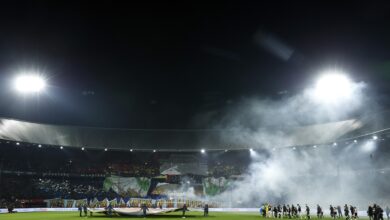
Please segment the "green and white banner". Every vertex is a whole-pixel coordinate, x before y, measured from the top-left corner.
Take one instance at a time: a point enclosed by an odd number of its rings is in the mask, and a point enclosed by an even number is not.
[[[203,179],[203,189],[204,195],[210,196],[214,196],[219,194],[223,192],[229,187],[232,182],[232,181],[223,177],[217,178],[209,177]]]
[[[112,177],[107,177],[104,182],[103,187],[105,191],[109,191],[110,189],[123,196],[129,196],[134,197],[138,196],[142,197],[146,196],[150,186],[151,181],[149,178],[143,177],[130,177],[110,176]]]

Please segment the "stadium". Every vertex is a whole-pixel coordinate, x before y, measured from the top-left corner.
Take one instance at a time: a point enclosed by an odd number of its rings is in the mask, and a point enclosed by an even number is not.
[[[388,84],[390,80],[389,4],[310,2],[299,4],[291,2],[238,2],[209,3],[177,2],[149,4],[124,2],[108,3],[26,1],[20,4],[10,2],[4,4],[5,12],[0,14],[5,35],[0,36],[0,152],[0,219],[14,220],[47,219],[69,220],[82,218],[97,219],[148,218],[161,219],[303,219],[359,219],[382,220],[390,216],[390,112]]]

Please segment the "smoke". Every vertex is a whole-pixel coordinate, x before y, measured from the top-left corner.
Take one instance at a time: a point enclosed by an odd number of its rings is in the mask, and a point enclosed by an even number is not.
[[[252,157],[252,162],[246,175],[243,180],[236,182],[231,191],[227,191],[215,198],[219,200],[231,199],[233,207],[241,206],[248,207],[258,206],[261,202],[282,203],[297,203],[314,205],[319,203],[324,205],[333,204],[339,205],[348,203],[361,204],[368,204],[371,193],[371,199],[378,195],[367,187],[372,185],[373,180],[365,179],[356,171],[356,162],[359,161],[359,166],[365,169],[371,168],[371,161],[368,154],[364,153],[366,144],[352,144],[349,151],[345,151],[332,146],[319,147],[315,148],[311,147],[293,150],[293,148],[271,151],[269,156],[256,155]],[[373,141],[369,145],[376,145]]]
[[[361,122],[353,117],[370,110],[365,106],[373,107],[373,103],[364,94],[365,83],[352,83],[352,96],[339,102],[323,103],[314,96],[314,88],[310,88],[296,95],[279,100],[248,98],[241,101],[237,106],[230,109],[220,118],[214,121],[216,128],[234,131],[220,137],[225,140],[247,146],[260,151],[251,153],[252,162],[244,178],[235,182],[232,188],[213,198],[222,201],[230,201],[232,207],[258,207],[262,202],[281,203],[298,203],[311,205],[322,204],[325,208],[330,204],[344,205],[348,203],[368,205],[374,197],[380,195],[379,189],[371,178],[363,178],[363,175],[355,170],[369,170],[373,168],[369,152],[374,150],[377,142],[373,141],[366,143],[352,143],[347,147],[328,145],[324,146],[317,144],[331,143],[340,137],[362,126]],[[314,144],[308,147],[290,148],[300,144]]]
[[[281,147],[306,144],[317,144],[331,140],[332,141],[346,133],[361,126],[358,121],[352,119],[351,115],[361,114],[364,108],[370,101],[363,93],[365,87],[365,83],[354,83],[351,88],[353,95],[347,99],[340,100],[337,102],[322,102],[316,95],[315,88],[310,88],[296,95],[278,100],[251,98],[245,98],[239,103],[225,112],[222,117],[214,120],[215,128],[223,130],[233,131],[221,136],[224,142],[232,143],[236,145],[249,146],[252,148],[271,149],[275,147]],[[334,125],[326,126],[331,123]],[[369,108],[373,108],[372,104]]]

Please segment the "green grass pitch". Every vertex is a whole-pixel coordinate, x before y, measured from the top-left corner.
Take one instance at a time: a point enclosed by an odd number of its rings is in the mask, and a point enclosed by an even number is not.
[[[0,214],[0,220],[87,220],[85,219],[93,220],[109,220],[118,219],[143,219],[143,217],[133,216],[118,216],[108,217],[102,214],[96,214],[91,217],[80,217],[78,212],[40,212],[35,213],[22,213],[4,214]],[[185,219],[202,220],[241,220],[263,220],[259,213],[250,213],[242,212],[238,213],[224,212],[220,212],[210,213],[208,217],[203,217],[203,212],[188,212]],[[175,212],[177,213],[172,213],[155,216],[147,216],[146,219],[163,220],[182,219],[181,212]],[[324,218],[321,220],[333,220],[330,218]],[[312,217],[312,220],[317,219],[316,217]],[[272,217],[267,219],[273,219]]]

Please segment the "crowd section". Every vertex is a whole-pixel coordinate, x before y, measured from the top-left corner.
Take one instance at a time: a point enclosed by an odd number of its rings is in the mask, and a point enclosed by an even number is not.
[[[82,179],[70,178],[72,179],[58,179],[46,178],[42,179],[41,178],[37,179],[34,179],[33,182],[34,187],[38,190],[38,196],[45,198],[54,198],[77,199],[82,199],[88,197],[102,197],[107,195],[103,193],[101,183],[102,179],[96,178],[98,179],[89,179],[89,181]]]
[[[93,175],[98,176],[111,175],[117,175],[140,176],[152,177],[159,173],[159,166],[158,159],[149,155],[131,154],[123,154],[123,152],[114,151],[112,152],[104,152],[93,150],[87,150],[83,151],[77,148],[60,149],[56,147],[39,148],[30,146],[11,146],[3,144],[0,150],[0,169],[4,172],[15,172],[40,174],[52,176],[77,175]]]
[[[109,175],[113,175],[137,177],[147,177],[151,178],[161,174],[161,161],[169,160],[170,156],[168,152],[132,152],[114,151],[92,150],[88,149],[82,150],[79,148],[63,148],[62,151],[59,147],[51,146],[50,147],[44,146],[39,148],[35,145],[21,144],[16,146],[15,142],[0,142],[0,170],[4,173],[14,173],[34,175],[53,176],[84,176],[103,177]],[[205,176],[222,177],[228,177],[234,175],[240,175],[245,172],[247,165],[244,161],[249,160],[234,161],[230,159],[216,158],[211,157],[201,163],[206,163],[207,169]],[[183,174],[194,175],[198,175],[189,170]],[[197,153],[191,153],[198,157]]]
[[[244,172],[245,163],[237,163],[237,161],[210,155],[199,163],[206,164],[206,171],[204,175],[194,174],[192,169],[177,175],[165,175],[165,179],[162,179],[161,161],[168,162],[172,160],[172,153],[166,152],[137,152],[88,149],[66,147],[62,149],[58,146],[39,146],[35,144],[20,143],[4,141],[0,141],[0,200],[12,200],[15,204],[19,201],[36,199],[40,200],[54,198],[72,199],[93,198],[112,198],[125,195],[116,193],[112,190],[104,191],[104,184],[106,177],[114,176],[129,177],[143,177],[151,179],[151,185],[148,194],[149,196],[159,181],[163,181],[170,184],[184,184],[201,186],[205,177],[228,177],[232,175],[239,175]],[[195,163],[198,158],[203,158],[200,153],[175,153],[175,158],[181,158],[184,162],[191,158],[196,158],[190,162]],[[237,157],[237,153],[233,153],[233,158]],[[242,156],[248,157],[245,151]]]
[[[43,199],[52,198],[79,199],[89,197],[103,197],[108,196],[111,194],[104,193],[102,189],[103,178],[91,178],[67,177],[65,178],[61,177],[41,178],[30,176],[12,176],[6,175],[1,178],[1,190],[2,188],[1,196],[4,198],[9,198],[14,197],[20,199]]]

